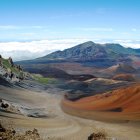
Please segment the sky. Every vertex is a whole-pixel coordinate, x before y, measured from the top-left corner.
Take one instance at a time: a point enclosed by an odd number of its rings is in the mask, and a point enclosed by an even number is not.
[[[125,46],[125,47],[140,48],[140,7],[140,0],[0,0],[0,53],[7,58],[9,54],[16,60],[25,59],[29,59],[37,57],[52,52],[56,50],[62,50],[73,46],[78,44],[90,40],[99,43],[104,43],[108,42],[119,43]]]

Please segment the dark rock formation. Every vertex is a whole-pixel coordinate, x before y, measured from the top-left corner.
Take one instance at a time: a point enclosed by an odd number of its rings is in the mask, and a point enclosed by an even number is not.
[[[11,57],[9,57],[8,61],[13,68],[14,64],[13,61]]]
[[[0,107],[5,109],[9,107],[10,106],[6,103],[2,102]]]
[[[106,140],[106,134],[102,133],[103,132],[100,132],[96,133],[92,133],[88,138],[88,140]]]

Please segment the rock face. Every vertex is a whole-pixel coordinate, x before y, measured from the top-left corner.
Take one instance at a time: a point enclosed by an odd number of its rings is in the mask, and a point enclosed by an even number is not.
[[[15,65],[11,57],[10,57],[7,59],[2,58],[1,54],[0,56],[0,75],[2,79],[4,79],[9,82],[18,82],[20,80],[24,79],[24,73],[20,65]],[[5,83],[4,81],[3,83]]]
[[[0,66],[2,66],[2,61],[0,57]]]
[[[3,65],[2,60],[2,56],[0,54],[0,66],[2,66]]]
[[[14,64],[13,61],[11,57],[9,57],[8,61],[13,68]]]

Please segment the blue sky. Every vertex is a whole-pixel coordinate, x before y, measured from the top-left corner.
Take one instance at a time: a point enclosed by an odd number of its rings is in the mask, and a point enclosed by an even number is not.
[[[65,40],[70,39],[81,40],[88,40],[106,42],[112,42],[117,40],[119,43],[124,43],[118,40],[122,40],[127,43],[131,41],[130,45],[135,42],[137,46],[140,39],[140,17],[139,19],[140,13],[140,0],[0,0],[0,42],[26,41],[45,40]],[[44,49],[51,49],[52,45]],[[11,49],[7,48],[8,51],[13,50]],[[75,44],[81,42],[75,42]],[[68,43],[72,46],[73,44]],[[0,46],[1,49],[1,43]]]
[[[109,39],[113,38],[118,39],[118,38],[125,39],[139,39],[140,35],[140,17],[139,19],[140,11],[140,0],[0,0],[0,38],[7,40],[14,39],[12,40],[21,39],[29,39],[60,38],[98,38],[102,39],[104,38]]]

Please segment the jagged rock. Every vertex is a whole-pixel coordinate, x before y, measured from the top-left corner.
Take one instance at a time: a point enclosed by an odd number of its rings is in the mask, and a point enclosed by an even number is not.
[[[14,76],[14,73],[11,72],[9,76],[11,80]]]
[[[8,61],[11,65],[13,68],[14,64],[13,61],[11,57],[9,57]]]
[[[20,71],[22,71],[22,67],[19,65],[15,65],[16,68]]]
[[[11,57],[10,57],[7,59],[3,59],[1,55],[0,56],[0,74],[1,78],[2,78],[7,81],[7,82],[12,83],[18,82],[24,79],[25,79],[25,75],[23,70],[21,66],[19,65],[15,65]]]
[[[8,108],[10,106],[6,103],[2,102],[1,105],[2,108]]]
[[[3,66],[2,60],[2,56],[0,54],[0,66]]]
[[[103,132],[99,132],[97,133],[92,133],[88,138],[88,140],[105,140],[106,138],[106,134],[102,133]]]

